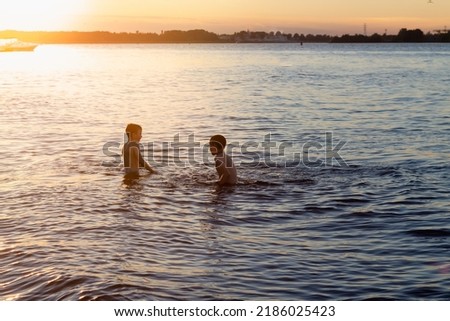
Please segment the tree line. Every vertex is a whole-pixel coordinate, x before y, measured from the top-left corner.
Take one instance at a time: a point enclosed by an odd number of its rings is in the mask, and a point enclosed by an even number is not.
[[[368,36],[359,34],[353,35],[348,34],[340,36],[320,35],[291,33],[271,32],[259,31],[261,32],[242,31],[231,34],[226,34],[220,35],[201,29],[185,31],[178,30],[162,31],[159,34],[155,33],[142,33],[138,31],[131,33],[120,33],[100,31],[92,32],[42,32],[14,31],[10,30],[0,31],[0,38],[16,38],[22,41],[46,44],[58,43],[62,44],[85,43],[236,43],[297,43],[310,42],[333,43],[369,43],[392,42],[450,42],[450,31],[424,34],[420,29],[410,30],[402,28],[397,35],[375,34]]]
[[[216,34],[202,30],[193,30],[185,31],[173,30],[171,31],[161,32],[161,34],[153,33],[142,33],[138,31],[134,33],[129,33],[123,32],[119,33],[102,31],[88,32],[80,32],[76,31],[66,32],[53,32],[49,31],[45,32],[6,31],[0,31],[0,38],[15,38],[27,42],[33,42],[43,44],[62,44],[85,43],[176,43],[178,42],[183,43],[187,42],[192,43],[209,43],[218,42],[219,38]]]
[[[375,33],[373,35],[369,36],[359,34],[357,35],[349,35],[347,34],[340,37],[333,37],[331,40],[332,43],[384,43],[407,42],[450,42],[450,31],[438,32],[432,34],[430,32],[426,34],[420,29],[409,30],[405,28],[402,28],[397,35],[390,35],[384,34],[382,35]]]

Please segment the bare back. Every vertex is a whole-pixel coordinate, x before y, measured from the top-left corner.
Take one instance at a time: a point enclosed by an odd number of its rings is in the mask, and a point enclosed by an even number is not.
[[[223,185],[227,184],[228,185],[235,185],[237,182],[237,171],[235,166],[230,156],[222,152],[215,156],[215,165],[217,172],[219,176],[219,184]]]

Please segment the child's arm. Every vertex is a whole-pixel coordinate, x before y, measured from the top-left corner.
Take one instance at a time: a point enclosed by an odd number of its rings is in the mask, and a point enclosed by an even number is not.
[[[156,171],[150,166],[148,162],[145,161],[142,155],[142,153],[140,153],[140,148],[139,150],[139,156],[138,154],[139,162],[139,167],[143,167],[151,173],[156,173]]]
[[[139,148],[136,146],[131,146],[129,150],[130,152],[130,169],[133,171],[138,172],[139,168],[139,163],[140,155]]]
[[[150,165],[149,163],[145,162],[144,161],[144,165],[145,169],[146,169],[151,173],[157,173]]]
[[[230,175],[229,175],[228,171],[225,170],[222,174],[219,179],[218,184],[221,186],[225,185],[228,181]]]
[[[225,165],[225,162],[221,160],[217,159],[216,160],[216,169],[219,175],[219,179],[218,184],[221,186],[225,185],[227,182],[230,175]]]

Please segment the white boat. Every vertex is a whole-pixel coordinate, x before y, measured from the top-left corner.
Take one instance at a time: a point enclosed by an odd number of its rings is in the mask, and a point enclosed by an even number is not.
[[[0,52],[22,51],[33,51],[38,45],[38,44],[26,42],[23,42],[16,39],[8,39],[8,40],[0,42]]]

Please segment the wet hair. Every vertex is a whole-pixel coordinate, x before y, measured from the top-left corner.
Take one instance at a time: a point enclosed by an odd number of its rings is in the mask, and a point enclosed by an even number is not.
[[[225,147],[227,142],[225,137],[221,135],[215,135],[210,138],[210,145],[214,146],[215,147],[220,150],[223,150]]]
[[[132,123],[129,123],[126,128],[125,132],[127,136],[128,140],[130,140],[130,137],[131,133],[137,133],[138,131],[142,131],[142,127],[140,125]]]

